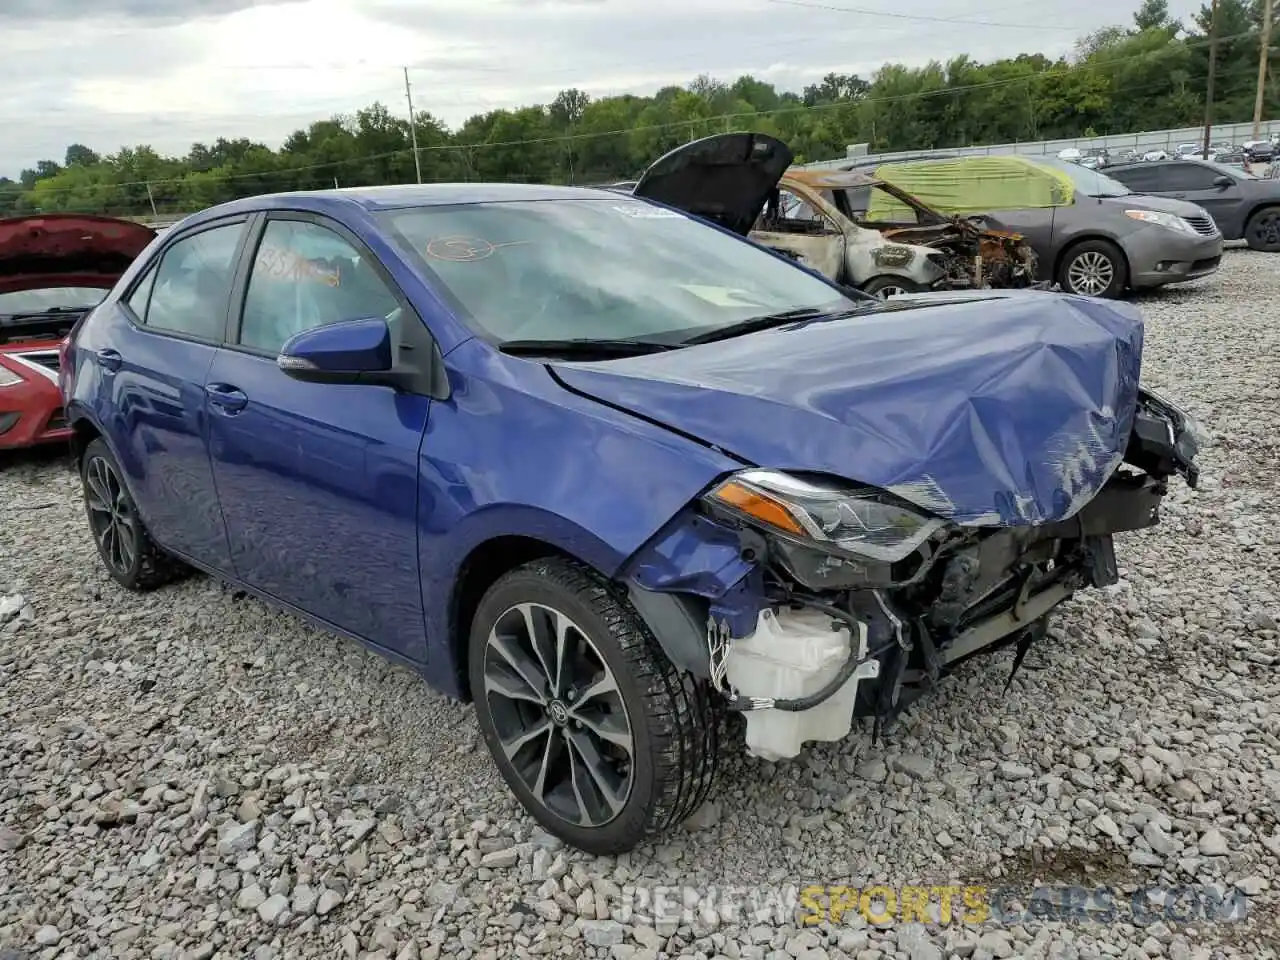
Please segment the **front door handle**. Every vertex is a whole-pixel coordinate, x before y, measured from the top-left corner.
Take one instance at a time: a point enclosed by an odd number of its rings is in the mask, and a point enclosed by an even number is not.
[[[105,348],[95,352],[95,357],[104,368],[111,371],[118,371],[122,365],[123,359],[119,352],[110,348]]]
[[[248,402],[248,397],[244,392],[231,385],[223,383],[211,383],[204,386],[209,402],[228,414],[235,414],[244,409]]]

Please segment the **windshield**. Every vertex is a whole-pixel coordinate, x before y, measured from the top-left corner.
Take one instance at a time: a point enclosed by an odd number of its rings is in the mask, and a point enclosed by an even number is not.
[[[1074,182],[1076,190],[1087,196],[1096,197],[1116,197],[1129,195],[1133,192],[1119,182],[1093,169],[1083,167],[1078,164],[1049,157],[1034,157],[1029,159],[1036,163],[1066,172]]]
[[[622,196],[615,198],[455,205],[402,209],[377,214],[451,297],[463,320],[486,339],[497,344],[515,340],[640,340],[671,343],[762,315],[807,308],[830,312],[851,309],[855,303],[818,278],[748,243],[679,213]]]
[[[108,291],[101,288],[69,287],[61,287],[22,291],[0,294],[0,315],[9,315],[41,312],[59,308],[70,309],[85,309],[97,305],[105,296]]]

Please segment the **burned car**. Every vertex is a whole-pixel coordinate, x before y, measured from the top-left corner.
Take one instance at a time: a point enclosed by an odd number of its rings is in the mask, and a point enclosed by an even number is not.
[[[671,205],[735,230],[764,246],[787,255],[835,282],[884,296],[920,291],[1029,286],[1035,282],[1035,255],[1017,234],[987,229],[974,220],[947,216],[930,208],[898,188],[858,174],[818,172],[789,168],[794,157],[784,142],[756,132],[714,135],[679,147],[653,163],[633,189],[633,194]],[[884,191],[912,215],[907,222],[864,222],[848,204],[848,190]]]
[[[845,222],[877,231],[890,242],[928,247],[942,253],[947,277],[937,286],[947,289],[1002,288],[1015,289],[1036,286],[1037,260],[1035,252],[1022,234],[992,226],[985,216],[947,215],[897,186],[855,171],[812,171],[794,168],[780,180],[779,193],[797,198],[801,203],[812,203],[810,198],[819,197],[837,210]]]

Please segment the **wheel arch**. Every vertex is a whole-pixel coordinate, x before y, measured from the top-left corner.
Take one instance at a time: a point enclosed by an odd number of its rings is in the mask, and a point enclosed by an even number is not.
[[[105,439],[103,431],[86,415],[82,414],[73,418],[71,422],[72,435],[70,441],[73,460],[78,470],[81,464],[85,450],[93,440],[103,438],[110,449],[110,441]]]
[[[1262,199],[1255,202],[1250,206],[1240,221],[1240,232],[1241,238],[1245,237],[1248,226],[1253,217],[1263,211],[1269,209],[1273,209],[1280,210],[1280,197]]]
[[[1132,279],[1132,267],[1123,244],[1116,238],[1100,233],[1090,233],[1073,238],[1059,250],[1054,260],[1051,278],[1056,281],[1058,277],[1062,266],[1071,252],[1083,243],[1097,241],[1106,243],[1115,249],[1119,254],[1123,262],[1126,274],[1126,289]]]
[[[503,534],[486,540],[473,547],[458,566],[448,605],[448,648],[460,698],[464,703],[472,700],[469,679],[469,641],[472,621],[485,594],[502,576],[519,567],[539,559],[554,557],[582,563],[603,576],[608,576],[596,566],[557,543],[528,534]]]

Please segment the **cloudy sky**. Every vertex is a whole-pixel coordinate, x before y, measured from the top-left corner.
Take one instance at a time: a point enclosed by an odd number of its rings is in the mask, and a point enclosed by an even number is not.
[[[831,71],[869,74],[886,61],[918,62],[965,53],[981,59],[1033,50],[1053,55],[1069,51],[1076,37],[1107,23],[1128,22],[1137,0],[602,0],[94,0],[0,0],[4,56],[0,61],[0,175],[12,176],[43,158],[62,159],[67,144],[78,141],[107,154],[124,145],[148,143],[165,153],[184,154],[192,142],[245,135],[275,145],[306,123],[381,100],[394,110],[405,111],[402,66],[410,66],[416,105],[455,127],[471,113],[549,100],[562,88],[576,85],[594,95],[652,91],[665,84],[686,82],[701,72],[728,79],[746,72],[795,90]],[[1198,2],[1172,0],[1173,14],[1187,16]]]

